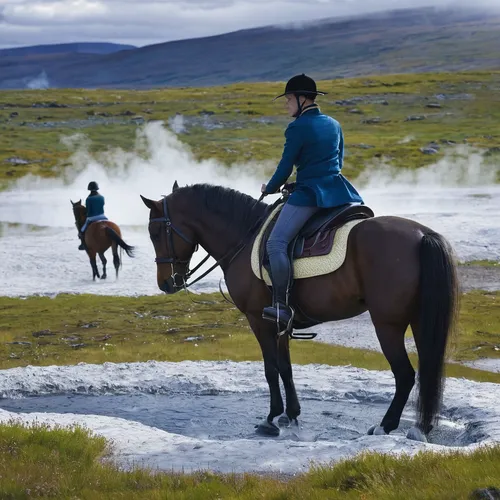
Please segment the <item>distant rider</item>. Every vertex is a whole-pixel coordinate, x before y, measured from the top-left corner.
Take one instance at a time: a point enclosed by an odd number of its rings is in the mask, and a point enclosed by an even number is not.
[[[82,250],[86,249],[84,238],[84,233],[90,223],[103,220],[108,220],[104,213],[105,198],[98,192],[99,188],[97,182],[91,181],[88,185],[88,190],[91,191],[86,200],[87,218],[78,235],[81,241],[81,245],[77,249]]]

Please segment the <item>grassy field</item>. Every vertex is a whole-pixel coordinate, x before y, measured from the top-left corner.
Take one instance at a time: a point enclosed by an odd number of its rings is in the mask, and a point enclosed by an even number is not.
[[[111,362],[205,360],[261,360],[262,356],[257,342],[244,317],[231,305],[221,300],[219,294],[196,296],[197,305],[187,295],[140,297],[107,297],[88,295],[62,295],[53,299],[45,297],[15,298],[0,298],[1,315],[0,320],[0,369],[11,368],[15,366]],[[500,293],[471,292],[462,296],[459,336],[450,350],[450,359],[455,361],[472,360],[481,357],[500,357]],[[292,342],[292,361],[298,364],[318,363],[332,365],[351,365],[371,369],[389,369],[385,356],[377,352],[311,342]],[[465,367],[451,362],[447,367],[447,375],[482,381],[500,382],[500,375]],[[190,337],[197,337],[196,341],[185,341]],[[412,355],[412,360],[416,366],[416,357]]]
[[[443,455],[429,453],[399,458],[374,454],[367,454],[329,466],[314,467],[310,472],[294,478],[262,477],[251,475],[220,475],[206,471],[193,474],[166,474],[145,470],[122,471],[106,460],[109,450],[105,441],[80,428],[51,430],[46,427],[25,427],[18,425],[0,425],[0,494],[2,499],[17,500],[32,498],[45,498],[98,500],[158,500],[267,499],[271,500],[336,499],[443,499],[468,499],[473,491],[499,485],[500,447],[479,450],[469,455],[454,453]]]
[[[472,454],[453,453],[437,454],[426,452],[414,457],[366,454],[339,463],[314,466],[309,472],[294,477],[222,474],[207,471],[190,474],[164,473],[143,469],[124,471],[111,461],[112,449],[105,440],[81,428],[50,428],[43,426],[22,426],[12,421],[0,425],[0,498],[11,499],[43,498],[92,499],[171,499],[175,500],[208,499],[367,499],[469,499],[476,490],[499,486],[500,446],[481,449]],[[196,305],[186,295],[142,297],[136,298],[63,295],[56,297],[0,298],[0,368],[35,365],[157,360],[261,360],[261,355],[256,340],[239,313],[216,294],[196,296]],[[471,292],[462,297],[459,336],[450,356],[454,359],[473,359],[479,356],[498,356],[500,343],[500,293]],[[291,344],[293,363],[347,364],[373,369],[388,369],[387,360],[379,353],[309,342]],[[500,375],[472,369],[456,364],[447,364],[446,375],[500,383]],[[188,342],[186,338],[194,336],[197,340]]]
[[[330,498],[398,499],[403,498],[467,498],[473,489],[499,485],[500,447],[469,456],[453,455],[445,457],[427,454],[402,460],[369,454],[331,467],[316,468],[306,475],[284,481],[280,479],[203,473],[191,475],[154,474],[149,471],[124,472],[101,460],[110,453],[105,442],[80,429],[65,430],[29,429],[13,425],[0,425],[0,498],[164,499],[249,498],[281,499]],[[138,91],[62,90],[0,92],[0,190],[28,173],[49,177],[75,175],[69,143],[60,139],[79,132],[88,136],[90,150],[97,154],[116,147],[132,150],[139,127],[151,120],[168,120],[180,113],[187,129],[178,137],[193,150],[198,159],[215,158],[227,166],[251,160],[277,162],[282,150],[284,129],[289,120],[279,104],[270,99],[282,90],[282,84],[237,84],[218,88]],[[196,296],[197,305],[184,295],[130,298],[81,295],[62,295],[55,298],[33,297],[25,299],[0,297],[0,370],[19,366],[159,360],[262,360],[259,347],[243,316],[217,295]],[[331,93],[320,101],[322,110],[338,118],[345,129],[347,153],[344,173],[353,178],[374,162],[389,163],[398,168],[417,168],[438,160],[457,145],[465,144],[482,149],[486,161],[497,165],[500,157],[500,71],[454,74],[397,75],[321,82],[322,88]],[[485,357],[500,357],[500,294],[475,291],[462,296],[459,334],[449,353],[450,361],[467,361]],[[389,369],[385,356],[377,352],[309,342],[292,342],[292,362],[298,364],[350,365],[377,370]],[[500,375],[473,369],[451,362],[446,367],[447,376],[500,383]],[[474,265],[494,266],[499,264],[482,260]],[[431,145],[436,153],[426,154],[420,150]]]
[[[24,427],[12,422],[0,424],[0,498],[11,499],[43,498],[116,499],[302,499],[339,498],[388,499],[411,498],[466,499],[477,488],[499,487],[500,447],[480,450],[471,455],[461,454],[442,455],[427,453],[411,458],[368,454],[338,463],[313,468],[310,472],[293,477],[217,474],[208,471],[191,474],[162,473],[141,469],[125,472],[108,460],[112,450],[103,438],[91,435],[84,428],[50,429],[43,427]],[[196,305],[186,295],[130,298],[86,295],[63,295],[56,297],[0,298],[0,369],[16,366],[158,360],[262,360],[258,345],[245,320],[233,307],[214,294],[195,296]],[[499,356],[500,336],[500,293],[471,292],[462,297],[459,336],[450,357],[455,360]],[[384,356],[376,352],[308,342],[292,342],[292,359],[295,364],[317,363],[333,365],[350,365],[379,370],[389,369]],[[473,380],[500,383],[500,375],[451,363],[446,366],[446,376],[465,377]],[[416,367],[416,357],[411,355],[412,361]]]
[[[90,150],[96,152],[118,147],[128,151],[134,147],[137,130],[148,121],[162,120],[166,123],[178,113],[184,117],[187,132],[180,134],[181,140],[191,147],[197,158],[215,158],[225,165],[255,161],[270,161],[270,169],[280,157],[284,141],[283,132],[289,120],[279,102],[273,103],[272,98],[282,90],[282,84],[237,84],[214,88],[166,89],[144,91],[80,90],[0,91],[0,187],[5,188],[12,181],[28,173],[44,176],[62,176],[70,164],[71,148],[60,138],[77,133],[85,134],[90,141]],[[456,145],[465,144],[480,148],[488,161],[497,162],[500,155],[500,100],[499,96],[500,72],[472,72],[474,73],[398,75],[326,81],[320,84],[330,94],[319,101],[323,111],[336,117],[344,126],[346,145],[346,159],[344,171],[347,176],[355,177],[368,165],[380,162],[389,163],[398,168],[417,168],[435,161]],[[421,149],[431,145],[436,154],[424,154]]]

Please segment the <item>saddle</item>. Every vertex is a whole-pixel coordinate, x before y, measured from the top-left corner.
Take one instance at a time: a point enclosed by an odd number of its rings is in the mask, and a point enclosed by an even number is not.
[[[85,231],[87,231],[91,225],[95,224],[95,223],[107,221],[110,220],[104,215],[100,216],[96,216],[96,219],[94,220],[88,220]]]
[[[357,203],[350,203],[338,207],[322,209],[309,219],[293,241],[289,245],[288,251],[291,261],[304,258],[321,256],[329,254],[332,250],[335,238],[336,231],[342,226],[348,222],[355,220],[361,220],[374,217],[374,212],[368,206]],[[269,272],[269,262],[266,247],[266,243],[279,215],[279,211],[266,229],[261,242],[261,256],[263,256],[262,263]]]
[[[338,228],[350,221],[374,217],[374,213],[369,207],[356,203],[350,203],[339,207],[323,209],[318,212],[307,222],[291,245],[290,252],[293,258],[296,259],[326,255],[332,250],[335,234]]]

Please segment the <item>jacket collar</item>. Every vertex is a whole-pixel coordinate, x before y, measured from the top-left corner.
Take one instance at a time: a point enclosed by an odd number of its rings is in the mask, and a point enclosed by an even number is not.
[[[302,111],[299,117],[305,114],[306,113],[318,114],[320,113],[320,109],[317,103],[313,103],[315,104],[310,105],[304,109]]]

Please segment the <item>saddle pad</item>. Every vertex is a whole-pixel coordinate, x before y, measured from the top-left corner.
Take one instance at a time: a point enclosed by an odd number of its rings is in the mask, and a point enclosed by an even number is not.
[[[294,279],[303,279],[331,273],[339,269],[344,262],[347,250],[347,243],[349,234],[352,228],[367,219],[360,219],[347,222],[337,229],[334,239],[332,249],[328,255],[301,258],[293,261]],[[266,269],[262,267],[262,277],[260,270],[260,260],[259,251],[263,236],[268,226],[276,215],[281,209],[283,205],[279,205],[269,216],[261,228],[254,241],[251,254],[251,264],[252,270],[255,276],[260,279],[263,277],[267,285],[271,286],[271,281],[268,273]]]

